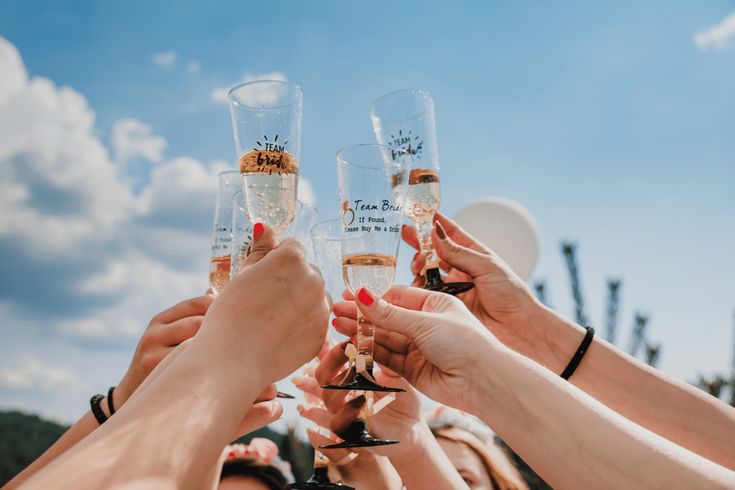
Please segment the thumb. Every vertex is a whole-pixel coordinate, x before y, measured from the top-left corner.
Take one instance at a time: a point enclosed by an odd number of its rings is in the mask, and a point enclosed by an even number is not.
[[[358,290],[356,296],[356,304],[366,320],[376,326],[385,330],[396,332],[406,336],[409,340],[413,340],[425,330],[423,319],[424,315],[421,311],[421,307],[411,310],[397,306],[377,297],[370,291],[364,287]],[[421,299],[425,300],[430,295],[424,295]],[[411,290],[422,291],[416,288],[410,288]]]
[[[276,239],[272,228],[259,222],[254,224],[253,229],[253,241],[249,253],[242,264],[241,269],[254,265],[267,255],[272,250],[276,247]]]
[[[453,241],[448,235],[439,221],[435,221],[434,228],[434,246],[436,251],[440,258],[446,262],[452,267],[468,275],[473,278],[487,274],[498,268],[491,255],[485,254],[463,246]]]

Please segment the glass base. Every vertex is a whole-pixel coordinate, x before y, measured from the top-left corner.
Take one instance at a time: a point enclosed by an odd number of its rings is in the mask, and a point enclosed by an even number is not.
[[[277,398],[288,399],[295,399],[295,396],[289,394],[284,392],[278,391],[276,395]]]
[[[385,387],[372,382],[362,375],[358,373],[353,380],[341,385],[322,385],[321,388],[335,390],[356,390],[382,392],[405,392],[406,390],[398,388]]]
[[[310,489],[340,490],[356,490],[350,486],[334,483],[327,482],[323,483],[310,480],[305,482],[300,482],[289,484],[284,487],[286,489],[303,490]]]
[[[312,476],[305,482],[298,482],[287,485],[283,488],[296,490],[307,489],[341,490],[355,490],[354,488],[349,486],[330,482],[328,476],[327,467],[315,468]]]
[[[427,283],[423,288],[432,291],[436,291],[455,296],[471,289],[475,286],[473,282],[452,282],[448,283],[444,282],[438,268],[426,270],[426,275]]]
[[[397,440],[386,440],[374,438],[368,431],[366,422],[363,420],[354,420],[347,429],[338,435],[345,440],[341,443],[320,446],[320,449],[332,449],[347,448],[368,447],[390,445],[401,442]]]

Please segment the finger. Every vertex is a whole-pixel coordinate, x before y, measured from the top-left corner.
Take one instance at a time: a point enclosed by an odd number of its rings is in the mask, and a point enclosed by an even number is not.
[[[270,251],[274,249],[277,245],[275,235],[271,227],[259,222],[254,224],[253,229],[253,241],[248,254],[241,266],[241,270],[253,265],[263,259]]]
[[[381,345],[376,344],[374,350],[374,358],[377,363],[401,376],[405,376],[405,369],[406,355],[392,351]]]
[[[357,331],[357,322],[354,318],[340,317],[335,317],[332,324],[336,331],[343,335],[350,336],[355,335]]]
[[[320,449],[320,446],[337,443],[336,437],[335,439],[331,439],[313,429],[309,428],[307,430],[307,435],[311,444],[315,449],[320,451],[331,461],[336,463],[343,460],[353,452],[348,449],[341,448],[337,449]]]
[[[338,435],[344,432],[351,423],[359,416],[360,412],[366,403],[366,399],[365,395],[360,395],[353,399],[343,406],[341,410],[332,417],[330,424],[330,429]]]
[[[198,296],[200,297],[191,298],[181,302],[166,310],[158,314],[152,319],[151,323],[171,323],[182,318],[200,315],[204,315],[207,311],[210,305],[214,299],[213,295]]]
[[[393,351],[401,353],[407,353],[409,348],[410,342],[406,336],[396,332],[389,331],[379,327],[376,327],[375,331],[374,340],[376,344],[379,344]]]
[[[402,239],[410,246],[418,251],[420,250],[420,246],[418,238],[418,234],[415,226],[411,225],[403,225],[401,233]]]
[[[343,289],[342,295],[343,299],[347,301],[354,301],[354,296],[350,290],[346,289],[344,291]]]
[[[348,342],[342,342],[333,348],[324,358],[316,369],[315,372],[315,376],[320,385],[324,385],[329,384],[334,377],[348,360],[347,356],[345,355],[344,350]]]
[[[317,405],[311,404],[309,405],[298,405],[297,408],[299,415],[311,421],[324,428],[329,428],[332,417],[332,415],[325,407]]]
[[[161,328],[148,334],[156,340],[150,339],[165,346],[175,346],[188,339],[194,337],[201,325],[204,318],[203,315],[184,317],[169,324],[162,325]]]
[[[346,301],[341,301],[334,304],[333,308],[333,312],[336,317],[345,317],[353,319],[357,319],[357,308],[353,299]]]
[[[269,401],[275,399],[277,394],[277,389],[275,384],[271,384],[261,393],[260,393],[256,399],[256,402]]]
[[[471,277],[478,277],[492,272],[498,268],[497,263],[493,260],[493,256],[490,252],[482,253],[459,244],[452,240],[439,221],[436,221],[434,227],[433,234],[435,238],[434,243],[437,254],[452,267],[457,269],[465,273]]]
[[[315,377],[306,375],[301,376],[296,375],[291,378],[292,383],[299,389],[306,393],[314,396],[320,399],[322,398],[322,390],[320,386]]]
[[[272,400],[260,402],[253,404],[238,426],[236,430],[237,437],[247,434],[263,427],[279,419],[283,413],[283,408],[279,401]]]
[[[411,265],[411,271],[413,275],[418,275],[423,272],[426,263],[426,259],[424,255],[418,252],[414,256]]]
[[[456,222],[439,212],[437,212],[434,217],[435,223],[439,222],[449,238],[461,245],[481,252],[487,252],[488,248],[459,226]]]

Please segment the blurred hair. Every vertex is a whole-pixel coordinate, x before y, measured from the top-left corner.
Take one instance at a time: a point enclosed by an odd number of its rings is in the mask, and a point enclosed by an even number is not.
[[[253,478],[267,485],[269,489],[276,490],[281,490],[288,482],[286,478],[280,470],[273,466],[264,464],[249,460],[236,459],[224,462],[220,479],[221,480],[231,476],[245,476]]]

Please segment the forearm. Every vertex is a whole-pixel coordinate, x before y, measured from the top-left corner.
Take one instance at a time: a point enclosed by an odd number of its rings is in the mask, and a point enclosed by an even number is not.
[[[626,354],[596,336],[581,364],[570,379],[573,384],[628,419],[706,458],[731,469],[735,469],[735,409],[688,384],[671,378]],[[534,328],[538,329],[538,342],[544,345],[534,350],[539,354],[535,360],[556,373],[560,373],[574,353],[584,335],[583,329],[550,310],[545,310]]]
[[[487,423],[545,479],[556,488],[728,488],[735,484],[735,473],[685,449],[633,423],[527,358],[488,340],[487,366],[474,381],[477,394],[471,409]]]
[[[420,443],[407,457],[399,458],[391,458],[391,462],[400,476],[403,483],[407,489],[437,488],[446,489],[467,489],[468,487],[448,458],[425,423],[422,423],[418,429],[421,433],[418,439]]]
[[[151,376],[152,382],[142,385],[116,415],[83,441],[63,455],[29,481],[30,487],[47,488],[69,484],[81,488],[99,488],[150,480],[181,488],[202,488],[210,467],[215,464],[224,446],[232,436],[245,408],[251,405],[263,387],[254,373],[248,383],[248,369],[255,373],[256,366],[211,366],[215,363],[223,364],[222,359],[213,359],[192,345],[158,376]],[[238,380],[231,375],[211,376],[215,372],[243,373]]]

